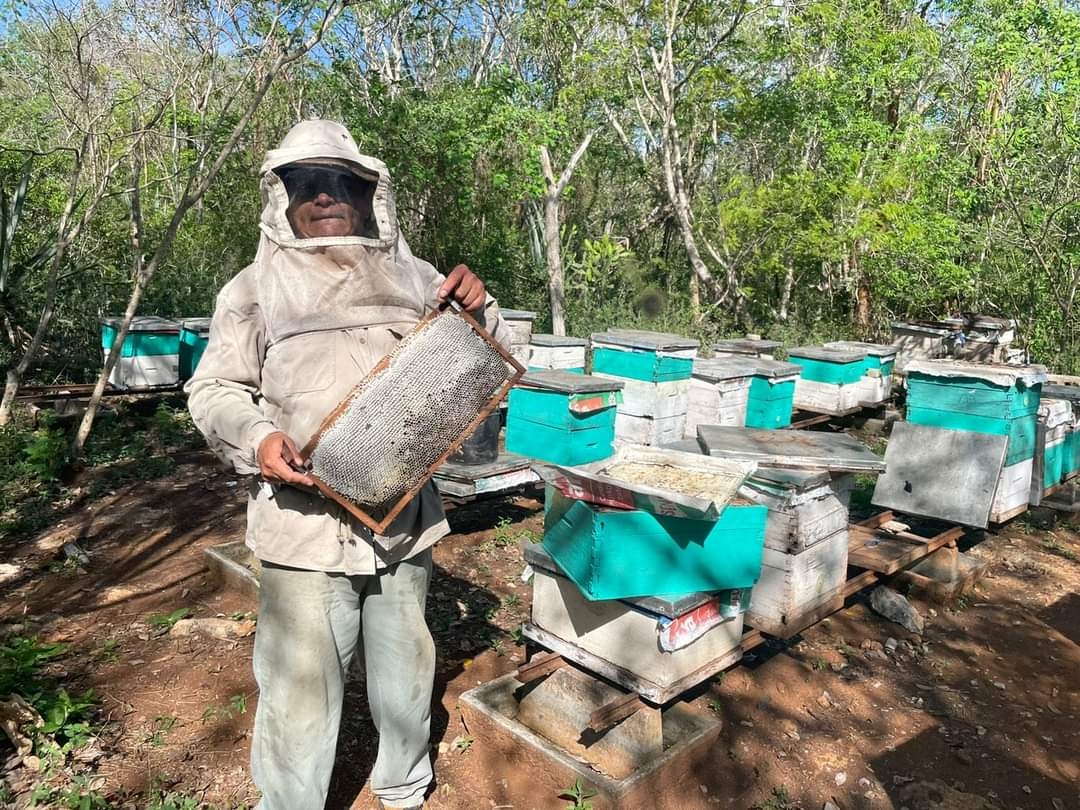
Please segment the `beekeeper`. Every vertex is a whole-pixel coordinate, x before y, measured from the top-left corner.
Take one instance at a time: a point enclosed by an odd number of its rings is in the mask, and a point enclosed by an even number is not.
[[[207,348],[188,387],[190,412],[214,452],[242,474],[252,474],[245,542],[262,564],[254,669],[260,691],[252,748],[252,775],[262,793],[261,810],[322,810],[334,762],[346,673],[354,653],[362,654],[367,678],[367,697],[380,741],[370,783],[383,808],[419,808],[432,778],[428,739],[436,651],[423,614],[432,566],[430,546],[450,531],[436,489],[430,481],[376,543],[367,529],[334,503],[303,487],[312,483],[298,466],[299,450],[339,402],[434,306],[454,298],[506,345],[510,334],[480,279],[463,264],[444,276],[413,256],[398,229],[389,175],[384,163],[361,154],[346,127],[330,121],[304,121],[293,128],[262,165],[260,238],[255,261],[227,283],[218,296]]]

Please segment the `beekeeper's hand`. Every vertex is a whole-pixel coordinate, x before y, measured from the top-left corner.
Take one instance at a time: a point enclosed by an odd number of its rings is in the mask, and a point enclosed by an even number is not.
[[[484,305],[486,298],[486,291],[484,282],[464,264],[459,264],[453,268],[440,288],[437,295],[440,302],[452,299],[458,302],[464,310],[471,313],[477,311]]]
[[[257,460],[262,477],[270,483],[288,483],[314,487],[313,479],[298,470],[302,467],[301,455],[296,445],[288,435],[281,431],[270,434],[262,440],[257,451]]]

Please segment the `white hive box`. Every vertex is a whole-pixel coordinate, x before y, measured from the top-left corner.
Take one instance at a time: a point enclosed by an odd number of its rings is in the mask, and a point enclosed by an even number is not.
[[[998,479],[997,486],[991,507],[990,522],[1001,523],[1025,511],[1029,503],[1031,482],[1033,471],[1033,459],[1029,459],[1004,467]]]
[[[843,604],[843,586],[846,580],[848,553],[848,532],[846,528],[798,553],[788,553],[765,546],[760,577],[753,589],[747,619],[749,625],[764,632],[780,637],[787,637],[799,631],[817,618],[812,615],[817,611],[830,612]]]
[[[743,357],[731,357],[695,360],[693,374],[689,385],[685,437],[696,438],[698,425],[706,424],[742,427],[745,422],[751,381],[756,371],[754,360]]]
[[[536,313],[531,311],[507,309],[500,309],[500,313],[509,328],[511,336],[511,344],[509,352],[523,367],[528,368],[531,354],[530,342]]]
[[[826,472],[760,468],[742,486],[740,494],[750,500],[768,507],[765,542],[766,547],[781,552],[796,554],[810,548],[848,528],[850,496],[854,485],[854,476],[850,474],[831,475]]]
[[[690,380],[679,380],[663,382],[646,382],[610,374],[594,373],[594,377],[624,383],[622,401],[617,408],[619,413],[635,416],[662,419],[675,416],[686,416]]]
[[[543,334],[532,334],[530,342],[531,353],[530,360],[530,370],[585,370],[587,351],[589,340],[581,338]]]
[[[653,446],[667,445],[683,438],[686,416],[685,414],[661,418],[638,416],[617,412],[615,420],[615,439],[620,442]]]
[[[897,349],[895,370],[901,373],[910,361],[916,360],[937,359],[950,357],[955,331],[943,325],[897,322],[892,325],[893,346]]]
[[[739,613],[729,618],[723,617],[695,638],[696,632],[671,634],[672,625],[681,621],[688,629],[693,623],[694,608],[688,609],[682,617],[669,618],[637,604],[620,600],[591,601],[586,599],[571,580],[534,564],[532,622],[538,628],[639,678],[664,688],[718,663],[722,669],[738,660],[743,626],[743,614]],[[684,645],[670,651],[664,649],[667,640],[682,635]],[[701,597],[696,607],[715,613],[707,595],[689,595]]]

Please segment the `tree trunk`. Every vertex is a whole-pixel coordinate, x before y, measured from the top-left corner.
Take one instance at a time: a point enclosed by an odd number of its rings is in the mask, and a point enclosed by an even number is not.
[[[857,281],[856,292],[856,308],[855,319],[858,335],[864,339],[869,338],[872,328],[872,306],[871,283],[870,278],[861,264],[857,245],[853,245],[851,251],[850,268]]]
[[[561,258],[559,202],[550,192],[544,195],[544,237],[545,255],[548,271],[548,282],[553,334],[561,336],[566,335],[565,316],[565,298],[564,273]]]

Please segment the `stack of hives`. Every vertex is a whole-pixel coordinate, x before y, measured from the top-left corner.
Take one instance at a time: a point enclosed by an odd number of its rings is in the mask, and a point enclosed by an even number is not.
[[[547,334],[533,334],[531,338],[529,366],[529,371],[562,370],[582,374],[586,371],[588,340],[576,337]]]
[[[685,426],[690,381],[699,341],[676,335],[643,331],[613,329],[591,335],[593,376],[618,380],[624,382],[623,399],[616,414],[616,436],[620,441],[652,446],[667,444],[682,438]]]
[[[546,468],[547,485],[543,549],[530,549],[526,556],[535,571],[532,619],[525,633],[545,646],[659,703],[737,660],[749,590],[759,576],[767,509],[745,501],[731,502],[750,467],[698,455],[624,445],[608,460],[580,467]]]
[[[907,421],[914,424],[972,433],[1006,437],[1005,455],[994,493],[990,515],[991,522],[1001,522],[1024,511],[1029,501],[1036,444],[1041,387],[1046,380],[1046,369],[1040,366],[1008,366],[944,360],[914,361],[907,366]]]
[[[896,350],[893,346],[845,341],[839,341],[819,347],[796,347],[788,351],[790,361],[802,369],[796,385],[794,404],[796,408],[818,413],[842,415],[857,411],[864,407],[879,405],[888,399],[891,393],[891,377]]]
[[[509,350],[511,355],[524,367],[528,368],[530,361],[530,349],[531,339],[536,313],[531,311],[508,309],[501,309],[500,312],[510,331],[511,345]]]
[[[761,357],[754,361],[754,373],[749,386],[745,426],[749,428],[766,429],[780,429],[790,425],[794,404],[794,398],[797,381],[800,375],[800,367],[795,364]]]
[[[202,355],[208,341],[210,318],[184,318],[179,321],[155,316],[139,316],[132,319],[118,358],[108,382],[119,389],[136,390],[173,386],[190,378]],[[101,337],[103,352],[106,357],[123,321],[118,317],[104,318],[101,323]]]
[[[739,491],[743,497],[768,508],[762,571],[751,597],[747,623],[757,629],[781,637],[788,637],[842,606],[847,572],[849,511],[854,472],[879,473],[885,468],[881,460],[848,435],[797,431],[770,431],[704,426],[698,432],[698,447],[710,456],[739,460],[753,460],[758,466]]]
[[[505,446],[508,451],[551,463],[574,465],[596,461],[611,456],[615,432],[616,407],[621,400],[623,383],[619,380],[598,378],[566,370],[529,371],[509,394]]]
[[[1072,403],[1066,400],[1042,397],[1038,409],[1038,444],[1034,458],[1034,468],[1031,487],[1031,503],[1037,505],[1043,497],[1051,495],[1064,483],[1078,474],[1075,453],[1076,420],[1074,416]]]
[[[688,390],[687,410],[684,433],[686,437],[695,438],[699,424],[741,426],[745,425],[750,385],[757,368],[756,362],[753,358],[730,356],[717,358],[695,360]]]

